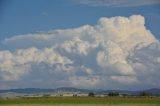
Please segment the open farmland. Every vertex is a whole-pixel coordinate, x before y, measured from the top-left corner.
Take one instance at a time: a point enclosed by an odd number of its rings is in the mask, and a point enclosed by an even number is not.
[[[103,98],[91,97],[56,97],[54,98],[24,98],[16,99],[0,100],[0,105],[3,106],[39,106],[39,105],[43,106],[47,105],[48,106],[53,106],[51,105],[58,106],[76,106],[74,105],[78,106],[80,105],[87,106],[160,106],[160,98],[156,98],[142,97],[130,97],[126,98],[118,97],[107,97]]]
[[[18,104],[14,105],[1,105],[4,106],[158,106],[160,105],[152,104],[153,105],[147,104],[123,104],[119,105],[105,104],[86,104],[80,105],[78,104],[74,105],[76,104],[63,105],[65,104],[53,105],[48,105],[34,104],[28,104],[30,105],[26,104]]]

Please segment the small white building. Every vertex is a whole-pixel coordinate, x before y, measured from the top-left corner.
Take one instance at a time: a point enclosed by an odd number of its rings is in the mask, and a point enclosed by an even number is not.
[[[75,95],[72,93],[63,93],[62,96],[67,97],[71,97]]]
[[[97,94],[94,96],[99,97],[106,97],[108,95],[102,94]]]
[[[54,97],[59,96],[56,94],[52,94],[49,96]]]
[[[34,98],[39,97],[43,97],[45,95],[39,94],[31,94],[22,96],[23,97]]]

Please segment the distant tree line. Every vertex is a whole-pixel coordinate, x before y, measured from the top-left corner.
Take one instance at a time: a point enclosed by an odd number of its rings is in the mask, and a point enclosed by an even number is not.
[[[88,96],[90,97],[94,97],[96,95],[92,92],[89,92]]]
[[[152,96],[152,94],[144,91],[143,91],[139,93],[139,96]]]
[[[111,91],[113,92],[110,92],[106,95],[108,96],[112,96],[110,97],[115,96],[129,96],[129,94],[121,94],[118,92],[117,92]],[[152,94],[144,91],[140,92],[139,91],[139,95],[138,93],[137,96],[144,96],[142,97],[148,96],[152,96]],[[96,95],[92,92],[89,92],[88,95],[90,97],[94,97]],[[157,96],[160,96],[160,95],[157,94]],[[135,95],[135,96],[136,96],[136,95]]]
[[[119,96],[119,93],[117,92],[110,92],[109,91],[108,96]]]

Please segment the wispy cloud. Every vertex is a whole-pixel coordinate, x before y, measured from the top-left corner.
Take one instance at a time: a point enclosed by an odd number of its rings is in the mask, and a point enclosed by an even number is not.
[[[86,5],[93,6],[103,6],[118,7],[131,7],[140,6],[147,5],[160,4],[160,0],[72,0],[75,2]]]

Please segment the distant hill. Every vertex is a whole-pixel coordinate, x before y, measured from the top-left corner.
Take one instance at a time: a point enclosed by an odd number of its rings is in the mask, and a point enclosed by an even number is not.
[[[17,93],[41,93],[54,92],[55,89],[46,89],[32,88],[23,88],[21,89],[14,89],[4,90],[0,90],[0,93],[6,93],[10,92]]]
[[[115,92],[124,93],[132,95],[138,95],[141,91],[142,93],[142,90],[136,91],[119,90],[93,90],[85,89],[81,89],[70,87],[60,87],[62,88],[52,89],[47,89],[33,88],[29,88],[17,89],[1,90],[0,89],[0,93],[11,93],[9,92],[15,93],[19,93],[30,94],[34,93],[32,94],[37,93],[49,93],[64,92],[79,92],[83,93],[81,92],[86,93],[93,92],[99,94],[107,94],[109,92]],[[152,88],[152,89],[143,90],[143,91],[153,95],[160,95],[160,89],[156,88]]]
[[[10,92],[17,93],[47,93],[62,92],[90,92],[91,90],[84,89],[80,89],[71,87],[60,87],[62,88],[51,89],[47,89],[33,88],[27,88],[13,89],[4,90],[0,90],[0,93],[6,93]]]
[[[146,90],[144,91],[153,95],[160,95],[160,89],[156,88],[153,88],[151,89]]]

